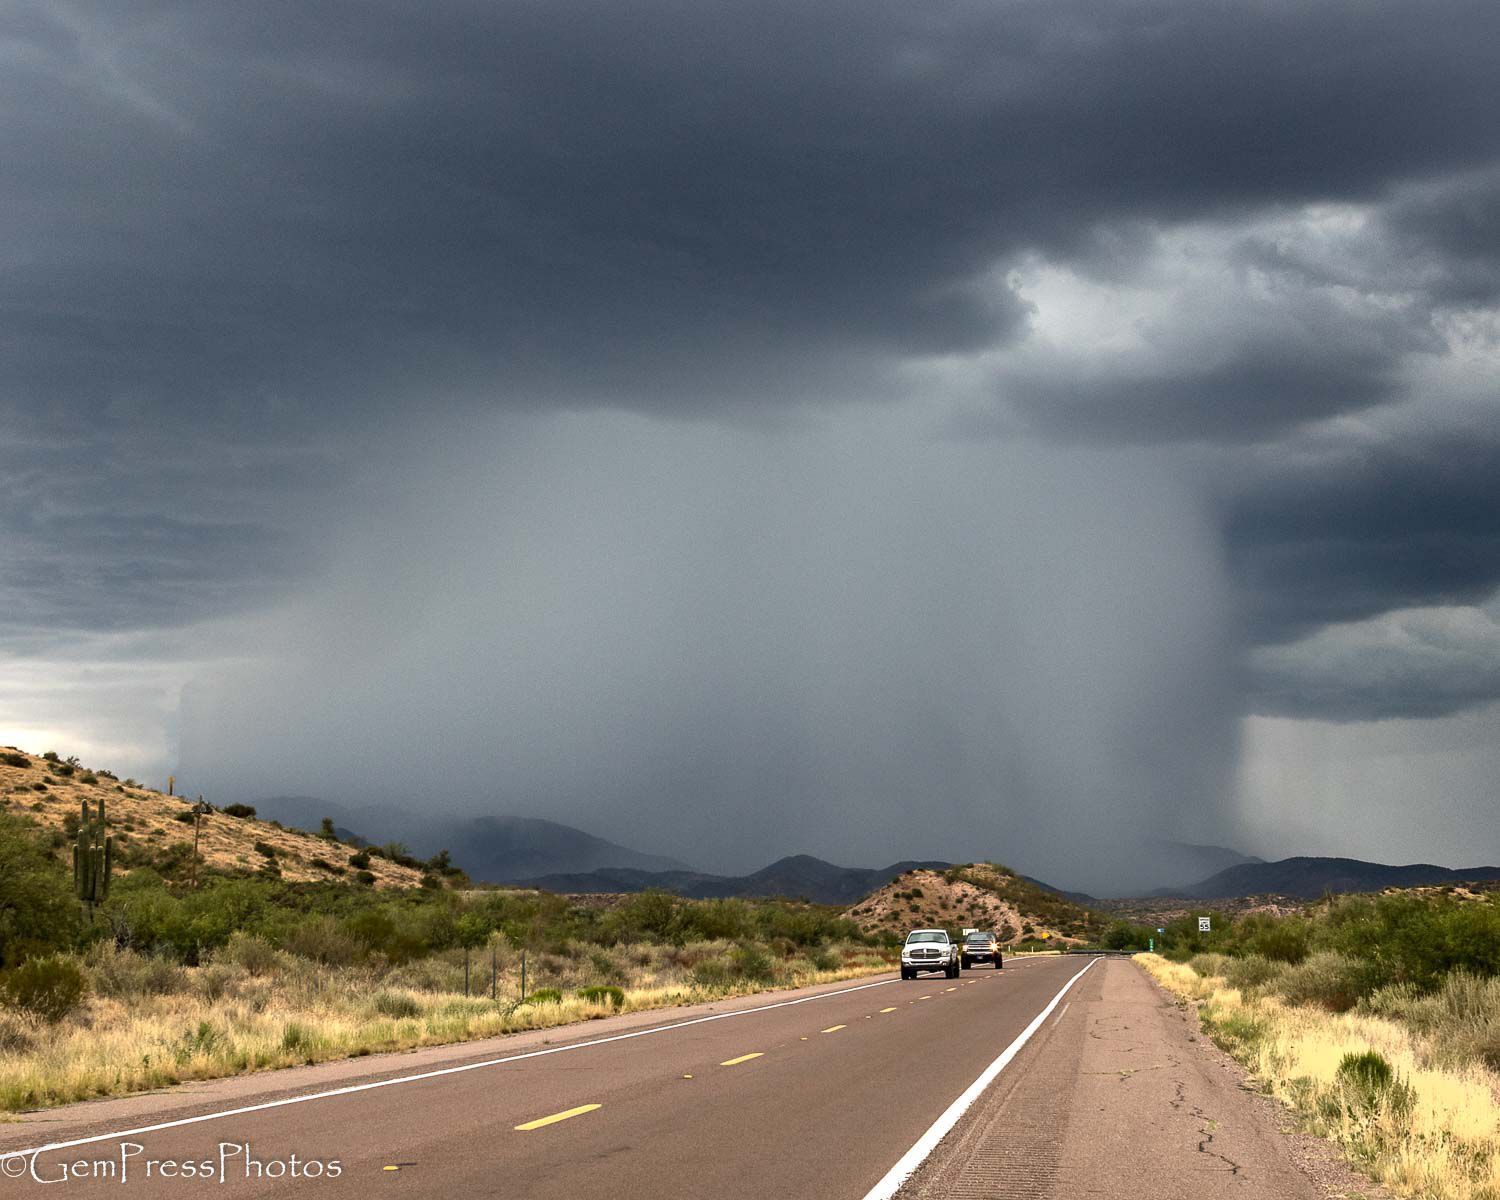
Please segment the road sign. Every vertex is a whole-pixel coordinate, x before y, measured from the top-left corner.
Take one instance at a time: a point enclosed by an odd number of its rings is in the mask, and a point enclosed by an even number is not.
[[[1165,932],[1164,927],[1158,927],[1156,932],[1159,934],[1164,934]]]
[[[1198,926],[1199,932],[1211,932],[1211,917],[1198,917]]]

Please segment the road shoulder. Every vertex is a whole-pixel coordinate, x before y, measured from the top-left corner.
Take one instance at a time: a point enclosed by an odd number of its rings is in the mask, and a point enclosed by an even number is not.
[[[1388,1194],[1350,1170],[1327,1142],[1288,1130],[1289,1114],[1250,1087],[1241,1068],[1200,1034],[1195,1014],[1161,991],[1139,967],[1125,959],[1099,962],[1069,995],[1067,1006],[1052,1018],[899,1193],[908,1200],[1006,1195],[1057,1198],[1130,1196],[1136,1200],[1196,1200],[1220,1196],[1275,1197],[1279,1200],[1375,1199]]]

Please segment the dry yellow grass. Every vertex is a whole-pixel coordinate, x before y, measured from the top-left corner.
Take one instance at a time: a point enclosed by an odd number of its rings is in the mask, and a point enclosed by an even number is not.
[[[1398,1194],[1430,1200],[1500,1200],[1500,1078],[1479,1064],[1444,1069],[1428,1065],[1437,1057],[1421,1037],[1398,1022],[1352,1013],[1335,1015],[1319,1009],[1287,1005],[1272,996],[1246,995],[1215,976],[1201,977],[1189,966],[1147,954],[1136,958],[1164,987],[1197,1003],[1206,1030],[1250,1070],[1262,1087],[1297,1113],[1309,1129],[1339,1143],[1350,1159]],[[1410,1090],[1408,1101],[1390,1093],[1370,1109],[1351,1104],[1337,1073],[1346,1055],[1377,1051]]]
[[[463,1041],[782,987],[830,982],[890,970],[886,955],[867,948],[846,948],[835,969],[821,970],[801,960],[779,971],[775,983],[742,981],[711,989],[695,985],[687,971],[673,965],[672,947],[624,947],[618,952],[637,961],[620,1007],[566,993],[556,1002],[517,1004],[518,980],[513,966],[501,976],[498,1003],[488,999],[489,972],[476,970],[475,985],[487,994],[467,997],[450,989],[462,976],[462,954],[421,961],[404,968],[328,968],[269,949],[255,972],[229,958],[200,968],[178,968],[105,946],[92,950],[90,972],[101,986],[76,1015],[51,1028],[0,1008],[0,1113],[152,1089],[188,1080],[207,1079],[378,1052]],[[140,980],[152,971],[166,994],[140,994]],[[108,995],[109,977],[137,979],[122,995]]]
[[[117,837],[117,848],[137,842],[161,849],[174,842],[193,842],[193,827],[175,819],[192,801],[101,775],[94,784],[81,782],[88,769],[80,766],[68,777],[39,755],[11,747],[0,748],[31,760],[27,768],[0,763],[0,803],[8,802],[8,810],[28,816],[46,828],[62,830],[65,819],[78,816],[81,801],[88,801],[91,809],[104,799],[111,833]],[[237,818],[215,813],[202,821],[199,833],[199,852],[204,865],[224,871],[255,871],[267,860],[253,848],[260,841],[274,848],[283,879],[299,882],[338,878],[335,873],[313,865],[314,858],[345,868],[352,849],[312,835],[283,829],[255,818]],[[380,887],[412,887],[420,884],[421,872],[375,856],[368,866]]]

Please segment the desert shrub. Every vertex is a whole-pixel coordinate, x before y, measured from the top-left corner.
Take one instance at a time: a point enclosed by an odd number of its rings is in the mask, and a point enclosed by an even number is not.
[[[184,809],[173,814],[173,819],[181,823],[188,824],[194,824],[197,818],[195,813],[189,809]]]
[[[1232,1008],[1227,1010],[1205,1010],[1202,1015],[1203,1025],[1217,1045],[1231,1052],[1255,1046],[1264,1038],[1267,1032],[1267,1025],[1247,1009]]]
[[[1229,959],[1224,972],[1226,980],[1230,986],[1243,990],[1262,987],[1278,979],[1285,969],[1285,965],[1257,954],[1250,954],[1242,957]]]
[[[244,976],[243,970],[232,964],[217,961],[199,969],[192,978],[192,983],[202,998],[210,1003],[217,1003],[230,993]]]
[[[76,768],[73,764],[63,763],[54,766],[53,769],[56,774],[65,778],[70,778],[75,774]]]
[[[277,848],[263,841],[256,841],[253,847],[254,851],[269,859],[276,857],[278,853]]]
[[[376,883],[376,876],[370,870],[358,870],[354,877],[357,882],[363,885],[372,886]]]
[[[266,975],[275,968],[279,960],[277,949],[264,937],[238,930],[231,934],[223,946],[214,955],[214,962],[239,967],[252,976]]]
[[[61,762],[60,757],[56,751],[48,751],[43,753],[42,758],[46,761],[53,764],[57,764]]]
[[[1461,969],[1482,976],[1500,975],[1500,907],[1493,899],[1483,903],[1462,903],[1451,897],[1429,898],[1407,895],[1345,898],[1331,908],[1315,930],[1316,945],[1370,962],[1377,986],[1408,981],[1423,991],[1436,991],[1450,972]]]
[[[1385,1058],[1374,1050],[1345,1053],[1335,1073],[1335,1088],[1324,1107],[1326,1115],[1335,1116],[1341,1113],[1360,1118],[1373,1117],[1384,1109],[1400,1120],[1409,1114],[1416,1096],[1409,1085],[1398,1076]]]
[[[818,971],[830,971],[836,969],[840,963],[840,959],[838,955],[827,949],[818,949],[811,952],[808,957],[811,965]]]
[[[768,981],[774,977],[774,966],[771,959],[759,946],[749,942],[744,942],[737,946],[731,954],[731,963],[734,973],[743,979],[760,982]]]
[[[533,991],[519,1003],[527,1004],[560,1003],[562,999],[562,993],[556,988],[543,988]]]
[[[225,815],[237,818],[255,818],[257,810],[254,806],[238,803],[222,806],[219,811]]]
[[[346,929],[331,915],[324,914],[306,918],[290,929],[283,938],[282,945],[288,951],[301,957],[330,966],[349,965],[361,956],[362,948],[358,935]]]
[[[79,776],[79,782],[88,785],[93,785],[98,783],[98,776],[92,772],[85,772]]]
[[[68,870],[49,850],[39,831],[27,820],[0,813],[0,884],[4,898],[0,906],[0,969],[12,967],[30,956],[68,948],[74,945],[83,925]]]
[[[1459,1063],[1479,1061],[1493,1070],[1500,1070],[1500,978],[1483,978],[1459,969],[1447,976],[1438,992],[1424,992],[1412,983],[1391,984],[1374,992],[1361,1003],[1361,1011],[1403,1022],[1433,1041],[1438,1059]]]
[[[90,948],[85,961],[89,982],[96,993],[122,999],[171,994],[184,990],[188,985],[187,975],[179,965],[159,955],[139,953],[127,948],[119,948],[112,942],[101,942]]]
[[[1194,955],[1187,964],[1200,976],[1225,976],[1231,960],[1228,956],[1220,953],[1200,953]]]
[[[1312,1005],[1334,1012],[1347,1012],[1364,996],[1375,990],[1378,972],[1372,965],[1346,955],[1330,952],[1321,952],[1309,956],[1303,963],[1287,967],[1274,984],[1276,991],[1290,1003]]]
[[[414,1018],[420,1016],[422,1009],[417,1000],[407,993],[390,990],[382,990],[374,996],[371,1003],[375,1011],[385,1016],[399,1019],[406,1018]]]
[[[22,754],[11,751],[0,753],[0,762],[13,767],[24,768],[31,766],[31,761]]]
[[[348,863],[352,866],[359,870],[366,870],[370,867],[371,856],[367,851],[361,850],[349,856]]]
[[[1254,954],[1273,961],[1293,964],[1302,962],[1310,951],[1312,939],[1312,924],[1302,917],[1277,917],[1265,914],[1251,914],[1236,922],[1232,932],[1237,947],[1242,953]]]
[[[33,782],[30,786],[33,791],[44,793],[49,790],[47,784],[43,782]]]
[[[86,990],[84,974],[72,959],[60,955],[31,959],[7,972],[0,982],[0,996],[8,1006],[25,1012],[50,1023],[59,1022],[78,1006]]]
[[[691,965],[691,977],[698,986],[711,990],[728,986],[734,976],[731,966],[725,959],[716,957],[701,960]]]
[[[35,1019],[16,1011],[0,1009],[0,1054],[21,1054],[33,1048],[38,1038],[39,1031]]]
[[[333,874],[341,875],[346,873],[346,868],[331,863],[320,857],[316,857],[310,860],[310,865],[315,868],[329,872]]]
[[[589,1002],[602,1003],[608,1002],[617,1008],[623,1006],[625,997],[622,989],[613,985],[601,986],[585,986],[577,991],[577,995],[582,999]]]

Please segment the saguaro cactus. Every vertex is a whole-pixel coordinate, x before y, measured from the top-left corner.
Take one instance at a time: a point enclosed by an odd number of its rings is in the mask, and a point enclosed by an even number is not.
[[[106,835],[105,800],[99,799],[96,817],[90,817],[87,801],[81,801],[81,818],[74,850],[74,869],[75,893],[87,908],[91,920],[95,905],[103,902],[107,897],[110,885],[112,866],[112,836]]]

